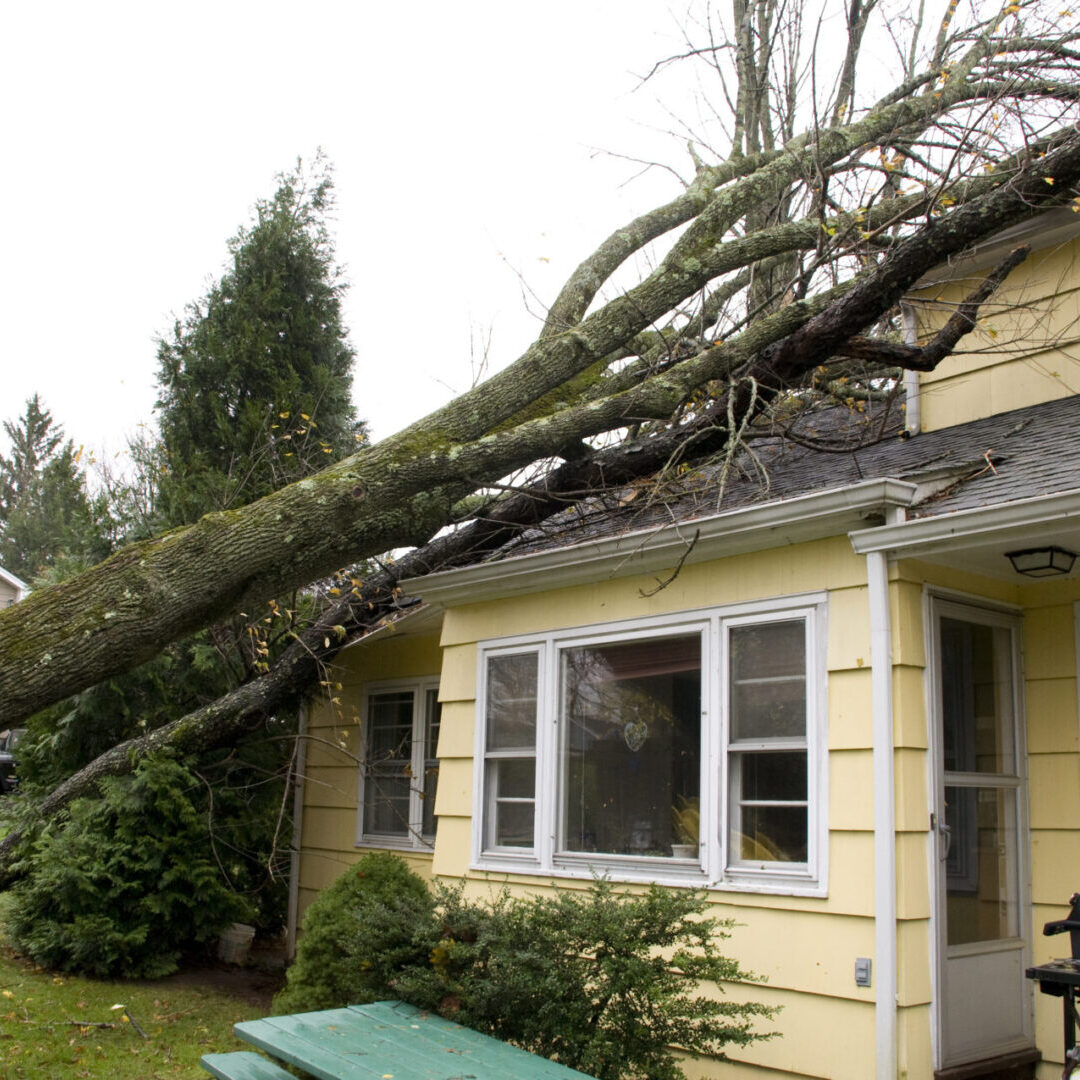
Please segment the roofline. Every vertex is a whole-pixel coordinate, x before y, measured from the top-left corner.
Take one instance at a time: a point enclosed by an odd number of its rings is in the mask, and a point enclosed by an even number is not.
[[[17,577],[4,569],[0,566],[0,579],[14,588],[20,594],[16,599],[21,599],[23,595],[27,594],[30,590],[27,584]]]
[[[1071,240],[1080,234],[1080,216],[1068,207],[1059,207],[1026,219],[995,234],[950,258],[926,273],[908,290],[908,299],[918,299],[910,295],[935,285],[967,276],[974,271],[983,270],[995,264],[1016,247],[1027,244],[1034,250],[1042,250]]]
[[[797,497],[728,511],[707,517],[624,534],[402,580],[401,586],[410,592],[442,606],[477,602],[532,592],[667,569],[682,562],[693,563],[842,534],[871,515],[911,505],[918,487],[912,483],[891,478],[879,478]],[[557,570],[557,583],[551,580]]]
[[[1033,497],[931,517],[914,519],[902,523],[852,531],[849,535],[854,551],[859,554],[879,551],[894,555],[914,557],[947,551],[961,541],[968,547],[998,544],[1012,533],[1018,534],[1042,526],[1056,526],[1069,519],[1080,519],[1080,491],[1074,491]]]

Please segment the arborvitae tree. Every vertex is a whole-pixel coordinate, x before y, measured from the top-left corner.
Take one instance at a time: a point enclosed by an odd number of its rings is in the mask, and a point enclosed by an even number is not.
[[[365,433],[349,400],[354,356],[340,312],[345,286],[325,221],[333,206],[331,172],[320,157],[309,175],[301,167],[281,177],[273,198],[256,203],[255,220],[230,239],[231,267],[204,296],[192,303],[159,345],[159,423],[166,470],[160,481],[160,508],[170,526],[194,521],[205,512],[243,505],[354,451]]]
[[[105,509],[89,495],[78,452],[36,394],[26,402],[25,412],[16,420],[2,423],[11,446],[10,458],[0,455],[0,566],[28,581],[70,556],[77,562],[96,561],[109,552],[102,524]]]

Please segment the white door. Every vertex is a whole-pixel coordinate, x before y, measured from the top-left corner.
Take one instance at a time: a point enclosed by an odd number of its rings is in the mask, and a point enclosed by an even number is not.
[[[1032,991],[1023,971],[1027,963],[1026,795],[1023,777],[1018,665],[1017,621],[1004,614],[937,599],[934,603],[936,789],[933,819],[937,834],[937,903],[939,1068],[1026,1048],[1033,1044]]]

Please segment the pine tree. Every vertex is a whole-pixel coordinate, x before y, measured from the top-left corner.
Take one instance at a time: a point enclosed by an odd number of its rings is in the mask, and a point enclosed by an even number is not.
[[[27,401],[24,414],[15,421],[4,421],[3,428],[11,445],[10,457],[0,456],[0,566],[29,581],[68,557],[78,562],[95,561],[107,554],[108,546],[103,527],[104,510],[100,502],[89,495],[79,453],[36,394]]]
[[[170,336],[159,341],[159,424],[166,469],[160,483],[160,507],[169,526],[191,522],[206,512],[245,504],[354,451],[365,432],[349,400],[354,356],[340,312],[345,286],[325,220],[333,207],[330,169],[320,157],[309,176],[299,163],[293,172],[281,175],[275,195],[256,204],[255,220],[230,239],[231,265],[221,279],[176,322]]]

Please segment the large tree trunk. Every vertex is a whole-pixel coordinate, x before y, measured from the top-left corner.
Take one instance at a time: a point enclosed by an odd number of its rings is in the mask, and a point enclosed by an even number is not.
[[[1054,201],[1080,177],[1080,137],[1070,131],[1051,152],[1015,171],[1003,169],[979,183],[987,192],[920,228],[871,272],[753,322],[742,333],[619,392],[506,426],[540,397],[619,349],[711,279],[730,254],[707,220],[721,215],[712,202],[677,243],[672,256],[643,284],[568,330],[542,339],[511,367],[431,416],[370,449],[237,511],[209,515],[192,526],[125,549],[79,577],[40,592],[0,614],[0,726],[9,726],[40,708],[146,660],[169,641],[353,562],[391,549],[423,544],[452,519],[452,507],[463,496],[533,462],[562,454],[581,439],[647,419],[663,420],[696,389],[715,379],[752,374],[758,383],[778,392],[831,356],[844,341],[881,317],[920,276],[947,256]],[[695,267],[677,271],[692,251],[697,251]]]

